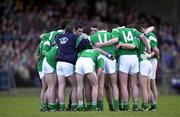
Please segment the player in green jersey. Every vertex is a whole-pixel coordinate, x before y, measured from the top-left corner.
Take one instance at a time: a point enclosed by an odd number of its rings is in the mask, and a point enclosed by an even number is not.
[[[140,70],[139,79],[142,95],[143,102],[142,106],[142,110],[144,111],[148,111],[148,104],[149,98],[150,100],[152,96],[151,96],[150,79],[152,76],[153,67],[151,61],[149,59],[156,54],[157,55],[159,54],[159,50],[157,50],[156,46],[153,41],[153,44],[152,42],[153,40],[157,41],[153,34],[154,33],[148,33],[147,38],[148,43],[151,48],[152,48],[152,52],[149,54],[147,54],[147,51],[145,46],[141,41],[140,46],[138,50],[138,55],[140,63]],[[146,31],[146,27],[147,27],[145,23],[146,22],[140,21],[138,22],[136,22],[135,27],[137,29],[141,31],[141,32],[145,32]],[[152,108],[153,107],[153,105],[155,110],[155,105],[153,104]]]
[[[42,34],[40,37],[41,41],[39,45],[38,52],[38,62],[37,67],[40,78],[42,82],[42,87],[40,96],[41,100],[41,106],[40,111],[47,111],[48,109],[48,102],[46,92],[47,87],[47,83],[45,81],[45,74],[43,70],[42,69],[43,65],[43,61],[45,54],[50,48],[50,43],[48,39],[48,35],[46,34]]]
[[[156,53],[155,55],[151,55],[150,58],[151,56],[150,60],[152,65],[152,74],[150,75],[153,75],[149,78],[151,79],[150,82],[150,87],[152,94],[152,96],[150,100],[151,102],[151,108],[148,110],[157,111],[157,101],[158,93],[156,85],[156,72],[158,63],[159,53],[159,49],[157,47],[158,43],[157,40],[157,36],[156,38],[155,34],[151,33],[147,35],[147,39],[148,37],[152,46],[152,51]]]
[[[65,33],[61,30],[57,30],[59,31],[52,31],[47,34],[49,38],[50,44],[50,50],[47,52],[46,53],[45,57],[43,61],[43,68],[42,68],[45,74],[45,79],[47,86],[47,95],[49,106],[50,111],[56,111],[58,107],[56,102],[57,94],[57,89],[56,91],[57,83],[57,79],[55,71],[56,61],[57,46],[53,46],[55,43],[55,39],[56,35]]]
[[[56,90],[57,80],[57,79],[55,71],[56,62],[56,58],[57,46],[53,46],[55,47],[51,47],[51,49],[47,52],[43,62],[43,68],[45,75],[45,79],[47,86],[47,94],[48,102],[49,110],[52,111],[56,111],[57,109],[58,108],[56,102],[55,104],[57,96]]]
[[[130,74],[130,86],[132,90],[133,104],[133,109],[134,111],[138,110],[138,97],[137,78],[137,73],[139,72],[139,68],[138,65],[139,65],[137,56],[137,52],[136,48],[140,47],[139,46],[139,43],[137,39],[133,38],[136,37],[140,38],[144,40],[145,39],[144,34],[146,34],[152,30],[154,28],[152,27],[151,27],[143,34],[136,30],[137,29],[132,28],[118,27],[120,28],[113,29],[112,33],[113,37],[113,39],[105,43],[100,43],[95,45],[98,46],[98,47],[110,45],[114,44],[119,43],[118,45],[121,45],[121,48],[118,50],[117,55],[118,57],[119,55],[119,78],[122,96],[124,104],[123,105],[123,109],[124,111],[128,111],[129,109],[129,105],[128,101],[129,95],[127,87],[128,81],[127,83],[128,74]],[[148,50],[149,52],[150,50],[146,40],[144,42]]]
[[[97,104],[98,90],[98,75],[101,74],[102,70],[104,66],[104,59],[103,59],[101,54],[98,50],[92,49],[88,49],[80,52],[79,57],[76,63],[76,71],[75,69],[76,75],[76,79],[78,88],[77,92],[78,100],[78,108],[81,112],[84,108],[83,107],[83,89],[84,85],[83,84],[84,76],[86,75],[90,82],[92,87],[92,91],[91,95],[92,99],[92,108],[91,108],[94,112],[97,108]],[[98,69],[98,73],[96,75],[96,65]]]
[[[111,60],[105,56],[103,56],[105,62],[104,71],[104,72],[106,76],[104,77],[107,77],[107,81],[105,81],[105,83],[108,82],[106,83],[110,82],[112,88],[112,92],[114,104],[114,109],[115,111],[119,111],[119,98],[117,82],[116,65],[116,60]],[[91,36],[91,43],[93,44],[97,43],[101,43],[111,40],[112,36],[111,37],[111,33],[107,32],[107,25],[103,23],[100,23],[98,26],[99,31],[96,33],[92,35]],[[110,53],[114,56],[116,56],[115,53],[115,46],[113,45],[109,45],[111,46],[107,46],[101,47],[102,50],[108,53]]]
[[[157,111],[157,97],[158,93],[157,95],[158,91],[157,93],[156,82],[155,83],[156,72],[157,66],[159,55],[159,49],[157,47],[157,37],[152,33],[150,33],[146,36],[147,38],[150,42],[152,52],[151,54],[147,54],[148,57],[152,65],[152,68],[151,73],[149,77],[150,77],[148,87],[148,92],[150,96],[151,108],[148,110]],[[141,26],[135,26],[138,28],[141,27],[144,27],[142,25],[145,23],[143,22],[139,22],[136,24]],[[144,28],[141,29],[141,28],[140,29],[142,32],[145,31]]]

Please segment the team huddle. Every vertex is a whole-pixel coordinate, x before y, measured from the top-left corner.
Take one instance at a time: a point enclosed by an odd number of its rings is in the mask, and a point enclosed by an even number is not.
[[[97,25],[83,26],[80,24],[75,24],[71,22],[66,22],[62,23],[61,28],[55,31],[53,31],[40,35],[40,39],[41,39],[38,50],[38,63],[37,65],[40,78],[42,82],[41,99],[41,106],[40,111],[67,111],[65,110],[74,111],[104,111],[104,106],[103,102],[105,95],[109,105],[109,111],[129,111],[130,109],[129,100],[131,96],[133,102],[132,111],[157,111],[157,91],[155,79],[156,77],[156,72],[159,55],[159,50],[157,47],[157,38],[153,32],[154,28],[153,26],[148,27],[145,21],[137,21],[128,26],[121,26],[114,24],[109,30],[106,23],[98,23]],[[65,107],[65,89],[68,80],[71,86],[71,92],[69,98],[69,103]],[[139,95],[142,97],[142,104],[141,108],[138,107]]]

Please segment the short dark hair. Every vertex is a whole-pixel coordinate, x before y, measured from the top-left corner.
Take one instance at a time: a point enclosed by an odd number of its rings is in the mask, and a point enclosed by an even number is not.
[[[68,32],[73,32],[74,28],[75,27],[73,23],[68,23],[65,28],[65,31]]]
[[[85,34],[90,35],[91,31],[91,30],[90,26],[85,26],[83,30],[83,33],[87,33]]]
[[[90,27],[94,28],[98,28],[98,23],[94,22],[93,21],[90,25]]]
[[[75,30],[78,30],[79,28],[83,28],[83,25],[79,23],[76,23],[75,26]]]
[[[147,24],[144,20],[138,20],[134,22],[130,25],[128,26],[134,28],[140,31],[141,30],[143,29],[141,28],[147,28],[148,25]]]
[[[107,30],[107,24],[103,23],[99,23],[98,25],[98,29],[101,30]]]

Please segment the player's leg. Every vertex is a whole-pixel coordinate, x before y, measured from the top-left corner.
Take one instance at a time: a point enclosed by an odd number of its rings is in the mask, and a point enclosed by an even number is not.
[[[151,106],[150,110],[155,111],[157,111],[157,101],[158,93],[156,85],[156,83],[155,79],[151,79],[150,83],[151,87],[152,94],[151,101]]]
[[[48,103],[49,103],[48,105],[50,109],[50,111],[56,111],[57,109],[55,101],[56,101],[56,94],[55,89],[57,82],[56,73],[55,75],[55,70],[48,62],[46,58],[44,60],[44,71],[46,76],[45,77],[46,83],[47,81],[48,89],[47,88],[48,95],[47,93],[48,99]]]
[[[157,66],[158,62],[156,58],[150,60],[152,65],[152,71],[150,79],[151,79],[151,83],[150,81],[151,85],[150,83],[152,93],[153,95],[151,101],[151,106],[150,110],[157,111],[157,102],[158,92],[156,84],[156,76]]]
[[[129,109],[129,102],[128,101],[129,95],[127,87],[128,85],[128,74],[123,72],[119,72],[119,76],[120,86],[121,92],[123,103],[123,109],[124,111],[128,111]]]
[[[122,111],[123,109],[123,103],[122,99],[121,88],[119,78],[119,74],[117,74],[117,81],[119,92],[119,110]]]
[[[136,55],[132,55],[131,60],[132,58],[129,71],[130,76],[129,74],[130,78],[129,80],[130,82],[129,81],[130,91],[132,95],[133,102],[133,106],[132,110],[134,111],[138,111],[138,88],[137,84],[138,86],[137,80],[138,82],[137,78],[137,74],[139,71],[139,64],[138,57]]]
[[[119,111],[119,93],[117,84],[117,80],[116,65],[116,60],[113,60],[113,61],[109,59],[105,58],[104,61],[105,59],[105,72],[108,76],[110,80],[110,82],[112,89],[113,100],[114,108],[115,111]]]
[[[105,85],[104,86],[106,94],[107,101],[109,106],[109,110],[112,111],[114,110],[113,106],[113,102],[112,89],[111,85],[109,80],[111,79],[106,75],[105,78]]]
[[[133,109],[131,110],[135,111],[138,111],[138,92],[137,79],[137,74],[130,74],[130,87],[133,100]]]
[[[71,105],[71,109],[74,111],[77,107],[77,87],[76,78],[74,74],[72,75],[68,77],[67,77],[69,82],[70,82],[72,88],[71,99],[72,104]]]
[[[111,73],[113,74],[109,74],[110,80],[111,85],[112,89],[113,100],[114,108],[115,111],[119,111],[119,92],[117,84],[117,74],[115,73]]]
[[[148,86],[147,84],[148,94],[148,103],[152,101],[151,100],[153,96],[151,89],[151,85],[150,87],[151,83],[151,80],[148,76],[148,84],[147,82]]]
[[[142,109],[143,111],[147,111],[148,107],[148,91],[147,86],[148,80],[147,76],[142,76],[144,75],[139,74],[139,80],[140,86],[142,97],[142,103],[143,101],[142,105]]]
[[[64,62],[57,62],[56,69],[57,76],[58,82],[58,93],[59,107],[58,107],[60,111],[65,111],[65,91],[66,81],[65,76],[63,71],[63,67],[66,67],[66,63],[65,65]]]
[[[77,87],[77,93],[78,103],[78,107],[79,111],[83,111],[84,110],[84,106],[83,95],[83,89],[84,85],[83,80],[84,82],[83,75],[76,73],[76,77]]]
[[[142,111],[147,111],[148,109],[149,94],[148,93],[148,80],[152,69],[152,65],[149,60],[144,60],[140,62],[140,66],[139,81],[141,90],[142,98],[142,103],[143,101],[142,107]]]
[[[66,80],[64,75],[60,75],[56,76],[58,77],[58,91],[59,105],[59,110],[61,111],[65,111],[65,92]]]
[[[57,110],[56,103],[56,91],[55,93],[56,88],[55,90],[57,82],[56,74],[54,73],[49,73],[47,74],[48,84],[48,97],[49,107],[51,111],[56,111]]]
[[[41,98],[41,106],[40,111],[48,111],[49,110],[48,105],[48,100],[47,96],[48,92],[47,93],[48,85],[45,78],[46,76],[45,75],[45,71],[44,73],[45,69],[44,65],[45,67],[44,62],[45,59],[43,59],[42,66],[42,71],[40,72],[39,73],[40,78],[42,82]]]
[[[96,110],[97,108],[97,103],[98,89],[98,80],[97,76],[95,72],[91,72],[93,73],[89,73],[88,72],[87,77],[90,81],[92,88],[92,95],[91,93],[92,99],[92,110]]]
[[[41,95],[40,93],[41,104],[40,111],[47,111],[48,109],[48,102],[46,93],[47,87],[47,85],[45,81],[44,74],[43,77],[40,77],[42,82]]]
[[[91,95],[92,89],[89,79],[85,76],[84,80],[84,84],[85,96],[86,100],[87,110],[91,110],[92,100]]]
[[[99,76],[98,81],[98,97],[97,101],[98,99],[97,105],[99,110],[102,111],[104,110],[103,100],[104,96],[104,81],[105,77],[104,79],[104,73],[103,73]]]
[[[121,92],[123,104],[123,111],[129,111],[129,99],[128,84],[128,75],[131,63],[134,58],[132,60],[132,57],[127,55],[124,55],[120,56],[118,61],[119,61],[118,65],[119,67],[119,71],[118,76],[119,74],[118,78],[119,76],[120,86]]]

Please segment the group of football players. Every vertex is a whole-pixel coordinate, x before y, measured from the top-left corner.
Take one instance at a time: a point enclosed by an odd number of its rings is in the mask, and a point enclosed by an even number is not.
[[[159,50],[157,47],[157,38],[153,32],[155,27],[147,25],[147,22],[143,21],[136,21],[127,26],[120,26],[116,24],[111,24],[109,29],[107,23],[99,23],[85,26],[67,21],[66,21],[61,24],[61,28],[57,30],[45,33],[39,36],[41,40],[40,42],[37,54],[38,61],[37,66],[40,78],[42,82],[42,88],[40,97],[41,99],[41,106],[40,111],[64,111],[68,110],[73,111],[104,111],[104,97],[106,96],[109,106],[109,111],[130,111],[129,100],[132,95],[133,106],[132,104],[132,111],[157,111],[157,98],[158,94],[156,86],[156,72],[159,55]],[[69,103],[67,109],[65,105],[65,89],[67,80],[71,86],[71,92],[69,96]],[[140,94],[142,98],[142,104],[141,108],[138,107]]]

